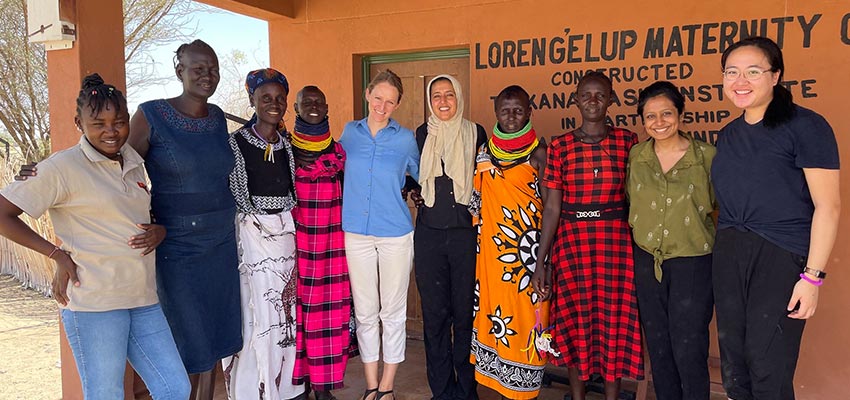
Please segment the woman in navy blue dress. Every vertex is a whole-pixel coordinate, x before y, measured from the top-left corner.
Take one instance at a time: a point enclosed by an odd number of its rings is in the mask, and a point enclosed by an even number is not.
[[[228,177],[234,165],[234,157],[229,145],[226,123],[222,109],[206,101],[214,92],[219,81],[218,61],[213,48],[199,40],[178,47],[175,59],[175,71],[183,86],[183,93],[175,98],[150,101],[142,104],[131,120],[130,144],[144,157],[152,186],[152,213],[157,223],[165,226],[169,234],[158,249],[156,262],[158,295],[187,371],[191,376],[194,390],[206,391],[214,379],[211,373],[218,361],[239,351],[242,346],[241,315],[237,253],[235,234],[235,203],[229,187]]]
[[[141,104],[130,122],[130,133],[127,143],[143,157],[151,183],[151,202],[152,216],[156,223],[166,227],[168,234],[156,251],[156,273],[158,297],[192,384],[192,399],[212,399],[214,383],[214,367],[219,360],[239,352],[242,347],[241,312],[237,250],[235,232],[236,205],[229,187],[229,176],[235,164],[223,111],[217,106],[206,102],[215,91],[220,79],[217,55],[212,48],[200,39],[178,46],[175,56],[175,73],[183,85],[183,92],[175,98],[156,100]],[[34,165],[24,165],[16,179],[21,180],[38,174]]]

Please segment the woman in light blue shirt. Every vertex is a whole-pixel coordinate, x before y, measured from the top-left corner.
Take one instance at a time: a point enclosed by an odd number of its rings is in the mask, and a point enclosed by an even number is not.
[[[398,107],[403,91],[400,78],[389,69],[378,74],[370,83],[365,94],[368,105],[368,115],[366,119],[348,122],[339,140],[347,154],[343,195],[342,226],[345,232],[346,252],[357,321],[357,337],[366,377],[367,388],[363,400],[376,400],[388,396],[393,399],[394,380],[398,365],[404,360],[406,333],[407,294],[413,255],[413,226],[411,216],[402,192],[407,173],[418,180],[419,153],[413,132],[389,117]],[[377,368],[383,345],[383,373],[379,380]]]

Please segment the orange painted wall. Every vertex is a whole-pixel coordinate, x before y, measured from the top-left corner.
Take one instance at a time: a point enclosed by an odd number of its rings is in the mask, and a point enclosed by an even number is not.
[[[702,89],[707,100],[687,103],[688,111],[700,113],[700,121],[687,123],[687,130],[704,131],[717,130],[738,113],[730,102],[718,98],[720,81],[720,34],[743,21],[764,20],[767,35],[778,40],[781,22],[786,69],[785,80],[797,82],[791,89],[798,102],[823,114],[835,129],[843,160],[850,160],[850,121],[845,93],[850,87],[847,63],[850,58],[850,1],[771,0],[700,2],[641,1],[571,2],[538,0],[445,2],[430,0],[411,2],[388,1],[301,0],[293,2],[295,18],[272,19],[269,23],[271,65],[285,72],[294,88],[315,83],[326,92],[331,108],[331,126],[336,134],[355,114],[355,96],[359,96],[359,87],[355,87],[360,55],[408,52],[446,48],[469,48],[471,73],[469,106],[473,120],[489,127],[495,122],[490,97],[509,84],[520,84],[536,96],[534,118],[537,131],[546,136],[563,133],[561,119],[579,117],[575,107],[542,108],[542,97],[574,91],[574,82],[568,85],[551,83],[565,72],[599,68],[621,68],[672,64],[673,77],[660,76],[682,86],[695,86],[696,97]],[[850,210],[842,215],[838,241],[829,266],[830,278],[822,290],[818,314],[808,323],[795,382],[799,399],[840,399],[850,377],[850,346],[845,345],[850,333],[850,275],[842,270],[850,257]],[[504,40],[516,43],[521,39],[565,40],[558,48],[567,49],[571,35],[576,63],[554,63],[547,57],[544,65],[490,68],[486,51],[493,42],[504,48]],[[675,26],[682,33],[684,56],[643,58],[649,29],[663,27],[668,39]],[[610,61],[588,61],[587,54],[598,57],[603,33],[609,38],[628,30],[634,31],[634,46],[624,51],[623,58]],[[610,115],[624,115],[626,127],[642,133],[642,127],[633,125],[634,105],[612,106]],[[646,81],[615,82],[615,89],[624,101],[626,90],[634,91],[656,80],[653,74]],[[850,183],[846,166],[842,174],[842,198],[850,204]],[[531,62],[531,44],[525,44],[528,54],[521,61]],[[679,68],[685,68],[687,79],[678,79]],[[694,30],[694,41],[689,40],[688,29]],[[477,43],[483,54],[476,59]],[[686,54],[691,42],[695,53]],[[476,68],[476,64],[487,64],[486,68]],[[209,3],[229,3],[225,1],[205,1]]]

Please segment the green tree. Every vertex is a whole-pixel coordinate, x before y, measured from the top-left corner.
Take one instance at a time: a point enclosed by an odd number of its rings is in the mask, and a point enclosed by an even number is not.
[[[26,0],[0,0],[0,9],[4,10],[4,16],[0,20],[0,132],[17,147],[24,159],[38,161],[50,154],[47,79],[45,50],[41,44],[29,44],[26,23]],[[165,78],[156,78],[154,64],[149,54],[151,50],[164,44],[186,41],[197,32],[192,13],[199,10],[199,6],[189,0],[123,0],[124,24],[125,60],[128,92],[149,85],[161,84]]]

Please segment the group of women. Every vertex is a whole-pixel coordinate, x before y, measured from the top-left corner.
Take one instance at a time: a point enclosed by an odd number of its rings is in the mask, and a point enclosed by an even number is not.
[[[179,46],[175,56],[175,73],[184,86],[180,97],[145,102],[131,119],[122,93],[94,74],[86,78],[78,97],[76,124],[83,135],[78,146],[62,151],[39,164],[37,174],[4,189],[2,234],[57,261],[54,289],[87,399],[122,399],[124,362],[128,359],[156,399],[212,398],[215,366],[221,359],[229,398],[306,399],[309,386],[319,399],[332,399],[331,390],[342,387],[344,370],[351,351],[351,299],[341,226],[342,169],[346,153],[331,137],[324,94],[314,86],[307,86],[297,94],[295,132],[287,133],[280,124],[287,108],[288,82],[282,74],[269,68],[250,72],[246,79],[246,90],[255,114],[245,126],[228,135],[223,111],[207,101],[219,84],[218,59],[212,48],[199,40]],[[61,247],[44,240],[18,221],[21,211],[36,216],[49,209]]]
[[[272,68],[250,72],[245,84],[255,116],[241,128],[227,136],[221,109],[207,102],[219,82],[216,54],[201,40],[179,47],[174,68],[185,89],[179,97],[145,103],[130,120],[122,93],[96,76],[87,78],[78,97],[76,123],[83,134],[79,144],[40,163],[38,175],[0,191],[0,233],[57,261],[54,289],[88,399],[120,397],[124,360],[129,360],[157,399],[188,398],[190,385],[201,395],[215,363],[222,358],[230,398],[306,399],[311,387],[318,400],[334,398],[330,391],[341,387],[347,359],[353,351],[351,307],[353,297],[357,344],[365,370],[365,400],[394,398],[394,377],[405,355],[406,300],[412,261],[422,302],[428,380],[434,399],[477,399],[477,383],[509,399],[536,399],[547,362],[568,368],[572,399],[585,399],[585,380],[601,377],[606,399],[618,398],[621,378],[643,379],[643,337],[649,354],[657,399],[709,399],[708,325],[716,308],[724,385],[730,399],[794,399],[793,377],[805,320],[813,315],[837,229],[839,158],[834,134],[822,116],[795,104],[781,82],[784,66],[780,49],[772,40],[755,36],[728,47],[722,58],[724,93],[744,113],[721,130],[716,149],[680,131],[685,101],[676,85],[659,81],[641,90],[637,109],[650,140],[639,143],[635,133],[605,124],[614,92],[610,78],[590,71],[579,81],[575,95],[582,125],[547,144],[534,132],[529,94],[519,86],[507,86],[494,100],[496,123],[488,140],[484,128],[465,119],[462,87],[452,76],[440,75],[428,82],[429,119],[413,133],[390,117],[404,94],[400,78],[389,70],[377,74],[366,90],[367,118],[347,123],[337,143],[329,132],[326,97],[315,85],[297,92],[294,132],[282,126],[290,87],[285,76]],[[23,212],[36,216],[49,209],[61,247],[38,236],[16,217]],[[404,197],[408,191],[418,210],[415,228]]]
[[[579,83],[576,98],[584,123],[576,130],[552,140],[544,182],[550,193],[545,203],[533,285],[542,296],[554,296],[550,317],[554,347],[563,354],[551,362],[568,367],[573,399],[584,398],[582,381],[597,373],[605,381],[605,398],[617,399],[620,377],[641,378],[641,327],[650,359],[657,399],[709,399],[708,324],[716,310],[724,388],[730,399],[794,399],[793,379],[805,320],[814,314],[827,260],[835,240],[840,209],[838,152],[834,132],[820,115],[793,103],[791,93],[780,84],[785,66],[779,47],[770,39],[754,36],[728,47],[721,58],[724,94],[744,113],[721,130],[716,147],[695,140],[680,130],[685,100],[677,87],[669,82],[656,82],[640,91],[637,109],[649,139],[638,144],[633,133],[604,125],[605,110],[610,103],[611,83],[605,76],[589,73]],[[712,214],[719,210],[716,225]]]

